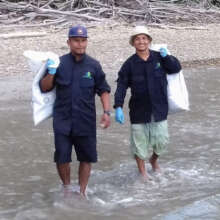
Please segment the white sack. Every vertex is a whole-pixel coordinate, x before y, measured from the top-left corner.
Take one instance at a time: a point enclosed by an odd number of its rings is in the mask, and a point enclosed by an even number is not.
[[[167,74],[167,79],[168,83],[167,90],[168,100],[169,114],[175,113],[183,111],[188,111],[189,109],[189,101],[187,88],[185,82],[184,76],[181,69],[181,71],[179,73],[173,74]],[[162,47],[167,49],[168,53],[169,55],[170,53],[168,49],[166,44],[152,44],[150,49],[157,51]]]
[[[47,68],[47,63],[48,59],[51,59],[56,63],[52,66],[56,68],[58,67],[60,62],[59,59],[58,55],[55,54],[51,52],[38,52],[29,50],[24,52],[24,56],[28,59],[28,63],[32,72],[35,74],[32,85],[32,100],[33,118],[34,124],[35,126],[39,124],[41,122],[51,117],[53,113],[53,107],[56,96],[56,93],[55,88],[51,91],[46,93],[42,93],[40,89],[39,83],[41,78],[45,75]]]
[[[188,111],[189,109],[189,104],[188,93],[184,78],[182,71],[178,72],[180,73],[172,74],[167,74],[168,85],[167,90],[168,98],[169,110],[169,114],[176,113],[182,111]]]

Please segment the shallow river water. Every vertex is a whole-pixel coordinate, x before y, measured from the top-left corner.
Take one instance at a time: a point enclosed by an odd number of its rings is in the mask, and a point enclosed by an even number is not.
[[[209,220],[220,219],[220,140],[219,129],[220,101],[219,97],[220,89],[220,68],[209,67],[198,69],[185,69],[184,72],[190,96],[191,111],[169,116],[170,143],[166,153],[162,155],[159,161],[162,170],[161,174],[154,174],[147,162],[147,168],[152,180],[143,184],[139,179],[136,165],[129,152],[129,127],[128,116],[126,112],[126,122],[123,126],[115,123],[112,116],[112,126],[106,131],[98,127],[98,140],[99,162],[94,164],[88,188],[88,200],[83,200],[76,196],[64,200],[60,190],[60,182],[53,161],[53,135],[51,124],[51,119],[36,127],[33,126],[30,102],[30,92],[31,78],[24,80],[11,77],[1,78],[0,83],[0,195],[0,220],[61,220],[107,219],[114,220],[133,219],[144,220],[149,219],[160,220]],[[73,154],[72,173],[72,184],[77,185],[76,177],[78,164]],[[101,109],[98,103],[97,118],[100,118]],[[113,84],[113,79],[109,82]]]

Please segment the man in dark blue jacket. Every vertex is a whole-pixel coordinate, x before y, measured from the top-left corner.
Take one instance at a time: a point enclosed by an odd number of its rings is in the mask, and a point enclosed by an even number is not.
[[[115,111],[116,121],[120,123],[124,123],[124,115],[122,109],[127,89],[131,88],[131,96],[129,102],[129,111],[131,126],[131,151],[136,160],[139,171],[144,179],[148,178],[145,168],[145,161],[148,155],[149,146],[153,148],[153,153],[149,160],[154,171],[159,171],[159,166],[157,160],[160,154],[164,151],[169,139],[167,124],[168,107],[167,94],[167,83],[166,74],[178,73],[181,69],[181,66],[178,60],[173,56],[167,54],[167,50],[161,47],[160,52],[153,51],[149,49],[152,39],[146,27],[142,26],[136,26],[130,38],[130,44],[136,49],[136,53],[127,59],[121,68],[118,74],[117,87],[115,94],[115,101],[114,105]]]
[[[62,181],[65,193],[71,191],[70,178],[70,167],[72,148],[73,144],[74,146],[77,158],[79,162],[79,180],[80,192],[84,197],[91,170],[91,163],[97,162],[96,139],[96,120],[95,97],[95,93],[100,96],[103,108],[103,114],[101,120],[101,124],[103,128],[109,127],[110,123],[110,97],[109,99],[110,88],[106,81],[104,73],[98,61],[97,61],[86,54],[87,40],[87,31],[85,27],[79,25],[72,27],[69,31],[67,42],[71,52],[60,57],[60,64],[57,69],[53,68],[53,60],[48,60],[48,74],[41,80],[40,85],[43,92],[49,91],[56,86],[56,98],[54,106],[53,119],[53,123],[55,142],[55,148],[54,161],[56,161],[58,173]]]

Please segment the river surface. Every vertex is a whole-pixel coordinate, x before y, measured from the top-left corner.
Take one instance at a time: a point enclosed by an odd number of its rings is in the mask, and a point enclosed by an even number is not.
[[[31,77],[26,79],[9,77],[2,77],[0,81],[0,188],[0,220],[101,220],[105,219],[114,220],[146,219],[159,220],[220,220],[220,137],[219,133],[220,99],[220,70],[217,66],[197,69],[185,69],[184,73],[190,97],[191,111],[169,116],[170,143],[168,149],[159,160],[162,172],[158,175],[152,172],[149,163],[145,162],[152,181],[146,183],[140,182],[135,162],[130,156],[129,147],[129,121],[126,109],[126,124],[120,125],[115,123],[113,117],[111,127],[106,130],[99,128],[97,132],[98,140],[99,162],[94,164],[87,192],[88,200],[82,199],[76,195],[70,198],[64,198],[60,189],[60,182],[53,161],[53,136],[51,119],[34,128],[32,118],[32,112],[30,103],[31,83]],[[72,184],[76,187],[77,169],[78,164],[73,153],[72,174]],[[97,118],[99,119],[102,112],[97,98]],[[109,79],[113,92],[115,87],[113,79]]]

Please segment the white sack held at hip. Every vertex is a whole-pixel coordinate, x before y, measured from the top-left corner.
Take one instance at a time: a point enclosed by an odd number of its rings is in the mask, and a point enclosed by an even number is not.
[[[32,100],[33,118],[34,124],[35,126],[39,124],[41,122],[51,117],[53,113],[53,106],[55,101],[56,95],[56,93],[55,88],[49,92],[45,93],[42,93],[40,89],[40,84],[39,86],[40,81],[45,74],[47,70],[47,63],[48,59],[51,59],[56,63],[52,66],[56,68],[59,66],[60,60],[59,62],[59,57],[57,54],[50,52],[40,52],[28,50],[24,52],[24,56],[28,59],[28,63],[31,71],[35,74],[32,85]]]
[[[171,114],[180,112],[185,111],[189,111],[189,100],[188,93],[184,77],[182,70],[180,72],[172,74],[166,74],[167,79],[168,83],[167,87],[168,109],[168,113]],[[158,51],[162,47],[167,49],[169,55],[170,53],[168,49],[166,44],[152,44],[150,48],[151,50]]]
[[[183,111],[189,111],[189,103],[187,87],[186,88],[185,80],[183,75],[182,70],[178,73],[174,74],[167,74],[168,85],[167,88],[168,101],[169,109],[169,114],[175,113]]]

